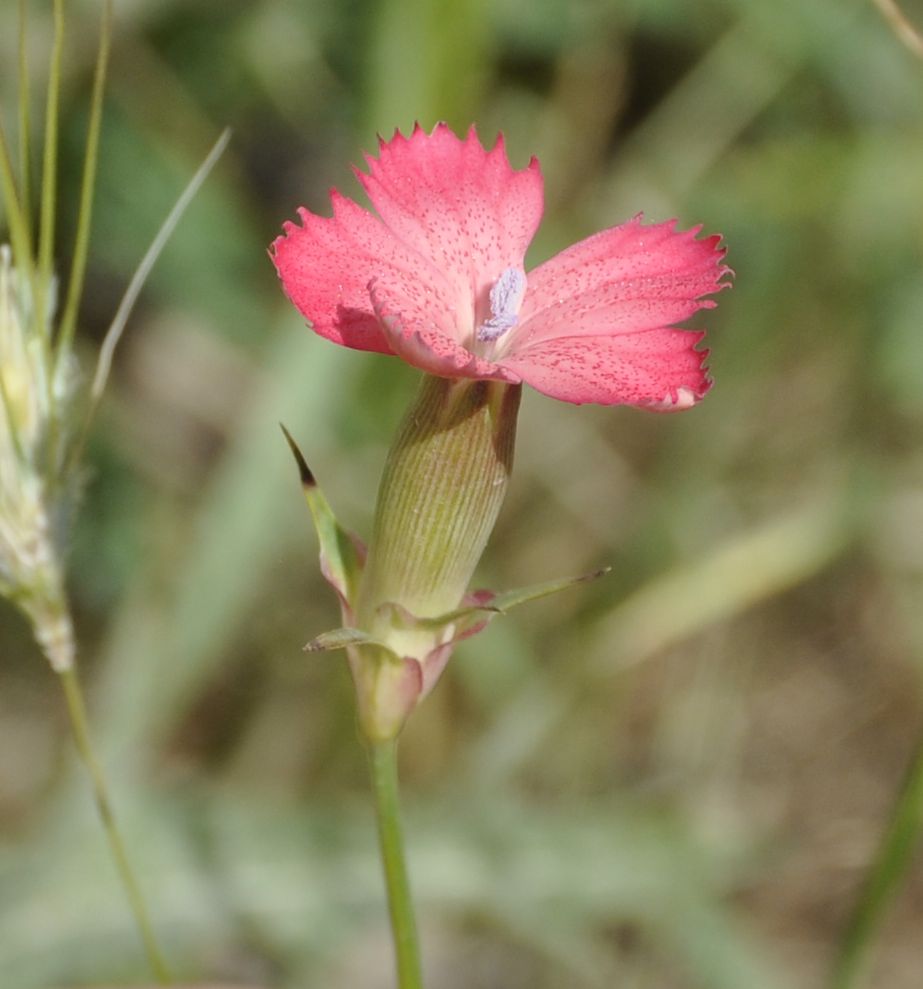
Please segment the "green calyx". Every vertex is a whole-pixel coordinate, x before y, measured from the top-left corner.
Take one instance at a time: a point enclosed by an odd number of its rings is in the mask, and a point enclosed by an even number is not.
[[[492,381],[453,380],[427,376],[394,441],[380,484],[373,534],[367,557],[361,544],[339,526],[292,439],[286,434],[299,466],[303,487],[320,540],[322,570],[340,598],[344,628],[312,641],[310,651],[345,648],[357,690],[360,726],[370,740],[381,741],[396,737],[412,708],[432,688],[458,637],[471,632],[451,614],[464,607],[468,584],[494,526],[505,492],[512,464],[520,387]]]
[[[388,456],[379,489],[373,533],[356,607],[356,623],[376,644],[348,649],[359,690],[360,724],[372,741],[383,741],[396,736],[414,705],[432,689],[450,656],[454,641],[465,632],[455,621],[425,623],[462,606],[469,582],[484,550],[502,504],[512,466],[520,387],[492,381],[456,380],[426,376],[416,400],[404,418]]]
[[[359,592],[357,621],[377,637],[399,647],[403,630],[381,606],[397,605],[421,619],[439,615],[459,606],[492,531],[504,497],[512,466],[520,387],[492,381],[452,380],[428,376],[400,427],[388,457],[380,485],[372,540]]]
[[[468,592],[469,584],[500,510],[512,464],[520,388],[500,383],[427,377],[398,431],[381,480],[372,542],[368,548],[339,525],[291,435],[285,434],[294,455],[320,543],[321,569],[340,599],[344,626],[313,638],[304,649],[310,653],[346,650],[357,693],[360,728],[374,744],[395,738],[414,707],[432,690],[458,641],[482,630],[494,617],[517,606],[602,575],[605,571],[537,584],[502,594],[486,591]]]

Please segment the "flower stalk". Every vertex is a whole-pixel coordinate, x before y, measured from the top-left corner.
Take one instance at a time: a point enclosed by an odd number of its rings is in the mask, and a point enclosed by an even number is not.
[[[398,796],[397,741],[393,740],[368,744],[369,763],[375,806],[380,850],[385,880],[397,971],[398,989],[422,989],[422,976],[418,937],[405,856]]]
[[[269,249],[285,292],[316,333],[342,346],[397,356],[425,373],[421,390],[399,429],[382,476],[369,551],[338,524],[293,438],[286,432],[320,541],[322,572],[340,599],[343,626],[309,641],[306,651],[345,649],[357,692],[359,724],[368,747],[401,989],[420,987],[420,966],[397,808],[396,740],[408,716],[435,685],[457,641],[483,629],[494,615],[603,573],[539,584],[503,594],[469,590],[469,583],[497,519],[511,471],[521,385],[526,382],[545,394],[572,403],[627,404],[663,412],[691,408],[712,386],[698,344],[704,335],[675,325],[715,303],[709,297],[729,286],[721,239],[677,230],[675,221],[646,226],[640,216],[587,238],[527,273],[523,261],[543,212],[543,182],[536,158],[520,171],[511,168],[501,136],[491,151],[482,146],[473,127],[463,139],[439,123],[429,135],[417,124],[410,136],[380,141],[378,158],[367,156],[368,172],[355,172],[378,216],[334,191],[329,219],[302,207]]]
[[[512,465],[521,388],[498,382],[459,381],[425,375],[419,393],[400,426],[382,475],[371,544],[358,592],[357,625],[368,632],[376,642],[347,649],[358,693],[360,726],[367,739],[380,846],[394,946],[399,989],[422,989],[422,980],[416,924],[405,858],[398,800],[397,737],[407,716],[435,681],[447,661],[455,631],[454,623],[429,624],[408,619],[435,618],[460,606],[501,507]]]

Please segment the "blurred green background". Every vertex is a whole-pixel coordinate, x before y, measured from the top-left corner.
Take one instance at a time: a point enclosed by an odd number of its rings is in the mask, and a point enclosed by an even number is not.
[[[93,717],[128,839],[168,952],[178,973],[292,989],[391,986],[390,952],[365,774],[344,662],[300,653],[305,641],[339,622],[333,595],[317,575],[316,544],[277,421],[291,428],[344,523],[367,534],[383,454],[417,376],[394,359],[339,349],[312,336],[281,294],[265,248],[299,204],[326,213],[329,186],[359,194],[348,167],[383,134],[445,119],[459,131],[475,120],[486,143],[502,128],[517,168],[536,153],[546,174],[546,216],[528,265],[639,211],[725,234],[738,283],[707,316],[715,389],[695,412],[676,417],[560,404],[530,393],[521,412],[517,471],[477,583],[502,589],[612,564],[611,577],[517,611],[459,649],[442,684],[405,731],[402,749],[411,861],[431,989],[780,989],[822,985],[923,720],[923,69],[865,0],[543,0],[344,0],[119,0],[82,335],[86,373],[124,284],[167,210],[225,124],[234,140],[159,262],[124,342],[88,455],[88,486],[71,553],[72,590]],[[18,615],[0,601],[0,986],[21,989],[144,981],[144,962],[70,742],[59,688]],[[70,0],[63,98],[61,244],[72,231],[99,3]],[[892,908],[876,952],[869,986],[918,989],[923,969],[923,871],[917,865]],[[0,1],[0,96],[9,129],[15,120],[15,2]],[[50,2],[30,2],[33,91],[38,100],[45,80]],[[904,6],[923,25],[923,4]]]

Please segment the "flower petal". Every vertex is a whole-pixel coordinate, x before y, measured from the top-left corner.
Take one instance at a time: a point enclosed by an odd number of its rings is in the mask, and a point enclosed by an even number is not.
[[[523,381],[550,397],[576,404],[595,403],[606,405],[621,404],[635,405],[659,411],[670,411],[688,408],[704,396],[711,386],[711,381],[703,367],[707,352],[694,349],[705,333],[663,328],[634,333],[594,337],[579,336],[546,340],[519,351],[502,361],[502,365],[520,375]]]
[[[464,141],[441,123],[429,135],[417,125],[408,139],[397,131],[391,141],[380,141],[379,158],[367,157],[369,173],[356,172],[376,210],[397,237],[425,257],[452,282],[458,317],[457,342],[467,341],[480,321],[489,316],[488,293],[505,268],[522,267],[523,258],[543,213],[543,183],[537,160],[533,159],[523,171],[511,169],[501,135],[492,151],[484,151],[473,127]]]
[[[447,279],[425,259],[404,245],[373,215],[334,190],[331,194],[334,215],[330,218],[320,217],[303,208],[298,211],[303,225],[287,222],[283,234],[271,245],[271,255],[288,297],[319,334],[337,343],[356,349],[390,353],[391,349],[373,311],[368,288],[373,278],[386,281],[404,294],[417,298],[434,319],[443,321],[447,332],[451,332],[453,304]]]
[[[696,240],[700,228],[676,233],[675,221],[647,226],[642,224],[640,215],[627,223],[595,234],[553,257],[528,275],[528,289],[520,315],[519,327],[506,345],[509,352],[548,339],[581,335],[612,335],[655,329],[685,320],[700,308],[712,308],[716,303],[702,298],[729,285],[723,279],[731,270],[721,263],[725,253],[718,236]]]
[[[522,380],[517,374],[497,364],[479,357],[466,349],[436,324],[427,310],[419,305],[417,299],[395,293],[393,284],[375,279],[370,285],[369,292],[376,316],[392,352],[410,364],[430,374],[450,378],[466,377],[485,380],[492,379],[518,383]]]

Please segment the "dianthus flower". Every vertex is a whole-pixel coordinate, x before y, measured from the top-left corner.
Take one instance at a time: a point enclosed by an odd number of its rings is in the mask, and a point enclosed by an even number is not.
[[[288,297],[322,337],[351,348],[394,354],[433,376],[526,383],[549,396],[573,403],[626,404],[667,411],[688,408],[704,396],[712,383],[703,366],[707,352],[695,349],[705,332],[680,330],[674,325],[715,304],[706,297],[727,286],[720,236],[696,238],[700,228],[679,232],[673,222],[644,225],[640,216],[584,239],[526,274],[523,260],[543,213],[543,181],[536,158],[522,171],[510,167],[501,136],[492,150],[484,150],[473,127],[463,140],[442,123],[429,134],[417,126],[410,136],[380,142],[379,158],[367,157],[369,172],[355,171],[379,217],[333,190],[333,216],[328,219],[300,209],[301,225],[289,222],[272,246],[273,259]]]
[[[334,191],[330,219],[300,209],[301,224],[288,223],[270,250],[287,295],[320,335],[347,347],[396,355],[425,372],[421,390],[394,439],[382,476],[369,551],[340,530],[301,457],[302,475],[320,537],[323,572],[339,595],[344,627],[311,640],[310,649],[345,648],[356,685],[361,729],[375,743],[394,738],[415,706],[434,688],[458,640],[483,629],[492,614],[571,584],[564,580],[499,595],[486,591],[470,592],[469,583],[497,518],[510,475],[522,382],[569,403],[629,404],[657,410],[688,409],[711,387],[698,344],[704,334],[673,325],[714,304],[705,298],[726,286],[727,269],[718,237],[697,238],[698,230],[677,233],[673,222],[645,226],[639,218],[589,237],[526,274],[523,259],[543,213],[543,182],[536,159],[521,171],[511,168],[501,139],[486,152],[473,129],[461,140],[441,123],[429,135],[417,127],[408,139],[397,133],[358,176],[379,216]]]

